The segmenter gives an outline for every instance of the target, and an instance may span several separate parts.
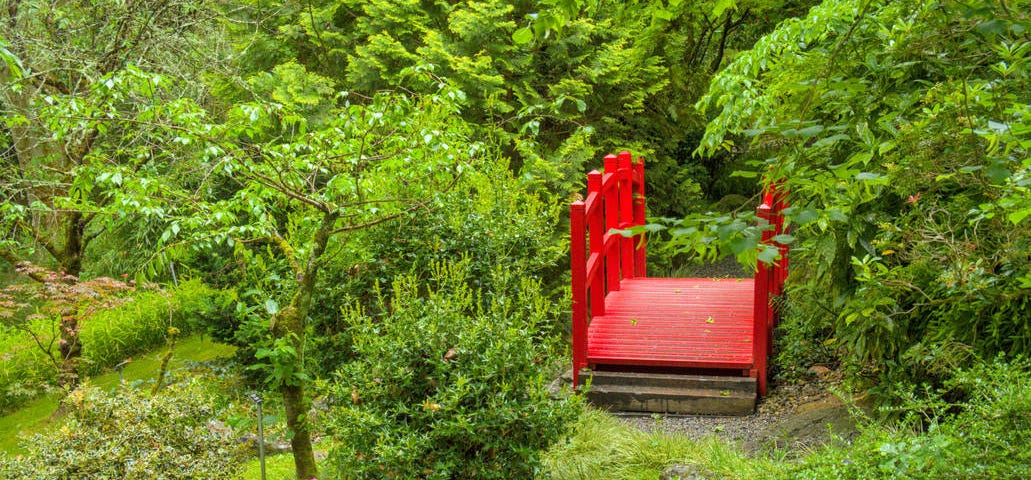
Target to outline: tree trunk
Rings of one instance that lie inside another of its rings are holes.
[[[282,384],[281,389],[288,427],[293,434],[291,444],[297,478],[306,480],[317,478],[317,466],[315,461],[310,432],[308,426],[307,413],[311,403],[304,397],[304,389],[302,385],[290,385]]]
[[[292,342],[297,354],[295,371],[302,372],[304,367],[304,348],[307,317],[309,313],[321,263],[321,256],[325,250],[338,215],[327,211],[312,239],[312,247],[306,263],[300,270],[298,288],[289,306],[279,313],[273,332],[277,338],[292,338]],[[287,418],[287,424],[293,435],[291,441],[297,478],[307,480],[317,477],[317,467],[314,456],[307,416],[311,408],[311,402],[304,394],[304,387],[301,379],[285,379],[280,387]]]
[[[77,367],[81,356],[81,344],[79,339],[78,316],[73,312],[66,312],[61,315],[60,326],[60,334],[59,349],[62,361],[60,371],[58,375],[59,385],[70,389],[75,387],[78,383]]]

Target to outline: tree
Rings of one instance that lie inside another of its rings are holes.
[[[301,65],[338,88],[367,93],[396,85],[406,69],[425,61],[436,65],[438,74],[450,79],[470,96],[462,115],[512,159],[512,168],[536,180],[563,201],[579,188],[585,165],[598,157],[596,151],[630,148],[646,155],[653,172],[655,199],[650,204],[656,213],[685,212],[695,207],[703,177],[717,173],[718,161],[703,168],[689,157],[705,123],[693,106],[713,73],[734,53],[785,16],[791,16],[813,2],[751,1],[730,2],[638,1],[627,2],[549,1],[400,2],[383,0],[309,1],[283,8],[280,1],[250,0],[237,17],[248,28],[239,34],[251,44],[241,63],[245,71],[264,72],[281,65]],[[412,88],[430,94],[431,84]]]
[[[1027,98],[1029,93],[1028,32],[1031,22],[1027,2],[826,0],[802,19],[785,22],[715,77],[700,106],[714,113],[699,151],[710,153],[720,149],[748,149],[769,160],[754,165],[753,175],[768,172],[791,192],[792,209],[788,213],[799,245],[791,306],[797,315],[822,327],[828,341],[843,345],[849,362],[892,378],[929,379],[947,377],[956,366],[979,354],[1031,352],[1031,327],[1027,324],[1031,262],[1027,254],[1031,200],[1027,189],[1030,160]]]
[[[12,285],[0,289],[0,322],[27,333],[34,343],[51,362],[58,372],[58,384],[69,389],[78,384],[78,366],[82,350],[79,335],[82,319],[99,310],[112,308],[129,300],[128,294],[136,290],[135,281],[131,284],[105,277],[82,281],[75,277],[51,271],[22,261],[15,270],[33,281],[29,283]],[[52,327],[41,329],[36,329],[38,320]],[[36,313],[26,313],[33,309]]]
[[[432,95],[417,95],[401,91],[383,92],[367,97],[345,92],[333,95],[317,90],[303,102],[280,103],[260,102],[239,103],[227,112],[224,122],[213,122],[198,108],[182,114],[177,129],[192,142],[203,145],[205,170],[196,183],[168,186],[139,177],[125,183],[127,187],[115,203],[148,202],[148,211],[168,223],[162,238],[171,254],[226,245],[236,248],[264,248],[288,265],[293,275],[281,283],[289,302],[282,306],[272,297],[263,303],[270,320],[257,356],[266,369],[268,382],[280,391],[284,403],[298,478],[313,478],[317,473],[306,415],[312,405],[304,390],[310,378],[305,369],[305,348],[313,297],[319,287],[320,271],[338,249],[347,244],[347,233],[410,215],[428,207],[435,196],[454,185],[464,169],[471,167],[481,154],[481,147],[470,139],[469,128],[457,115],[464,95],[424,69],[414,69],[411,75],[434,80],[440,89]],[[321,113],[311,122],[302,114],[316,109]],[[220,196],[215,191],[232,192]]]
[[[0,133],[0,163],[5,171],[0,184],[0,232],[0,257],[13,265],[27,259],[48,259],[69,275],[79,277],[90,245],[110,227],[109,218],[99,214],[110,204],[110,192],[119,188],[122,173],[97,182],[96,172],[100,169],[140,170],[163,160],[162,150],[174,148],[171,139],[149,129],[156,106],[170,106],[184,98],[202,96],[203,88],[190,75],[219,63],[204,42],[212,37],[211,11],[204,0],[49,2],[30,0],[2,1],[0,20],[5,29],[0,39]],[[158,74],[182,79],[177,90],[163,89]],[[150,83],[151,95],[140,94],[147,91],[126,86],[130,83]],[[152,152],[146,156],[132,155],[147,146]]]

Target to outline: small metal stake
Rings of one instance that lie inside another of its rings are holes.
[[[124,383],[123,370],[126,365],[131,362],[131,359],[127,359],[114,366],[114,368],[117,372],[119,377],[119,386],[120,390],[124,390]]]
[[[262,480],[266,480],[265,456],[264,451],[263,422],[262,405],[263,401],[262,397],[256,393],[249,393],[247,396],[254,402],[257,408],[258,420],[258,444],[260,464],[261,478]]]

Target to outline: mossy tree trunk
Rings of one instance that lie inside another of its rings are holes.
[[[312,248],[305,264],[297,266],[299,279],[297,290],[288,307],[278,313],[273,331],[276,338],[288,338],[297,352],[293,373],[302,373],[304,368],[304,346],[306,338],[306,324],[318,278],[322,257],[333,231],[334,225],[340,216],[334,212],[326,212],[323,217],[320,226],[312,238]],[[303,380],[295,377],[284,377],[280,387],[289,429],[293,434],[291,443],[297,478],[307,480],[318,476],[307,415],[311,408],[311,399],[305,396]]]

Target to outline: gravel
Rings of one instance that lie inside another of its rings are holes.
[[[617,412],[613,414],[623,422],[645,431],[674,433],[698,440],[711,436],[742,445],[746,451],[756,451],[772,442],[779,447],[786,446],[793,449],[808,448],[825,442],[827,438],[826,423],[840,423],[836,417],[844,415],[847,420],[847,411],[841,401],[827,391],[827,383],[817,378],[804,383],[785,385],[772,388],[769,395],[761,400],[755,413],[747,416],[706,416]],[[849,430],[846,425],[836,430]]]

